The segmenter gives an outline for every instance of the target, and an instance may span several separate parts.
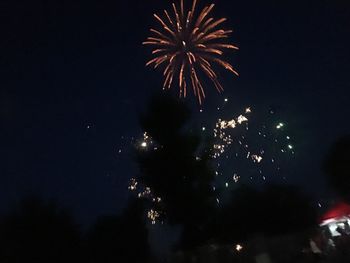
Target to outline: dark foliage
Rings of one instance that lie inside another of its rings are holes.
[[[291,233],[301,232],[316,225],[316,213],[307,197],[292,186],[281,186],[273,185],[262,191],[242,186],[233,193],[232,198],[225,207],[219,209],[214,201],[215,197],[211,187],[214,179],[213,172],[210,167],[210,146],[204,148],[201,152],[201,138],[195,133],[191,132],[187,126],[189,115],[187,108],[181,103],[171,98],[154,98],[147,112],[141,118],[141,124],[144,130],[150,135],[157,146],[157,150],[137,151],[137,158],[141,172],[140,180],[145,186],[150,186],[154,193],[163,199],[162,210],[164,211],[167,222],[183,226],[183,233],[181,243],[182,248],[191,248],[209,242],[220,242],[227,243],[246,240],[260,234],[267,236],[287,235]]]
[[[309,199],[295,188],[291,186],[282,186],[272,185],[263,191],[259,191],[248,187],[242,187],[235,191],[232,197],[232,201],[222,210],[221,215],[218,221],[219,235],[222,242],[244,241],[260,234],[267,236],[286,235],[303,231],[316,226],[317,220],[316,212],[312,206]]]
[[[350,136],[346,136],[338,140],[332,147],[325,161],[324,167],[329,181],[331,185],[339,194],[342,197],[350,203]]]
[[[30,198],[23,201],[20,205],[18,209],[3,219],[0,226],[0,262],[76,262],[77,256],[79,252],[79,232],[77,227],[68,213],[59,210],[54,203],[46,203],[37,198]]]
[[[140,262],[145,263],[150,261],[150,250],[148,242],[148,233],[143,214],[143,207],[141,201],[132,201],[121,216],[107,216],[99,218],[88,233],[86,240],[85,248],[87,257],[86,262],[96,263],[101,262],[107,263],[112,262],[128,263],[129,262]]]
[[[148,233],[143,216],[143,205],[139,200],[130,202],[124,212],[121,216],[108,216],[100,218],[93,226],[83,239],[78,226],[73,222],[72,218],[68,213],[61,210],[53,203],[47,203],[38,198],[30,198],[22,201],[18,209],[2,219],[0,226],[0,262],[31,262],[35,263],[46,262],[60,263],[79,262],[89,262],[93,263],[98,262],[118,262],[122,263],[135,262],[141,262],[146,263],[150,261],[150,249],[148,241]]]
[[[141,118],[141,124],[143,129],[151,136],[153,141],[159,146],[157,150],[145,151],[137,151],[137,158],[141,173],[140,180],[145,186],[150,186],[156,195],[162,197],[162,205],[161,209],[165,215],[165,219],[171,224],[179,224],[183,226],[183,232],[181,245],[185,247],[191,247],[205,240],[207,234],[205,227],[211,219],[211,215],[215,205],[215,201],[211,185],[214,178],[214,174],[210,167],[210,151],[205,148],[202,144],[200,136],[196,133],[190,131],[187,126],[190,114],[188,110],[183,103],[170,98],[156,97],[152,101],[148,110]]]

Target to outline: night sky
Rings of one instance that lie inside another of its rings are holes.
[[[150,97],[161,89],[162,73],[144,67],[145,63],[150,57],[150,50],[140,44],[147,37],[150,26],[157,25],[151,14],[170,7],[171,2],[166,0],[102,1],[32,1],[2,0],[0,6],[1,35],[0,122],[0,213],[5,211],[24,196],[35,194],[54,199],[72,210],[80,223],[90,223],[99,215],[121,211],[129,197],[127,187],[129,178],[137,175],[137,167],[128,152],[131,138],[141,136],[138,115],[145,109]],[[205,119],[215,121],[216,107],[229,97],[232,114],[247,106],[266,109],[273,108],[287,121],[290,131],[294,134],[297,157],[295,172],[289,179],[290,183],[297,184],[318,198],[325,196],[328,191],[323,178],[321,164],[329,147],[337,138],[350,132],[349,116],[350,28],[350,3],[344,0],[248,1],[215,0],[216,8],[213,13],[218,17],[228,17],[225,27],[235,29],[230,41],[240,46],[240,51],[231,53],[228,59],[240,73],[240,78],[221,72],[225,93],[220,95],[208,87],[208,96],[203,106]],[[192,109],[199,110],[195,99],[191,98],[187,101]],[[200,0],[201,6],[208,1]]]

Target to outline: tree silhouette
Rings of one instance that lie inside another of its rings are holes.
[[[260,198],[261,196],[260,192],[253,188],[245,186],[241,186],[233,192],[231,198],[224,207],[222,207],[219,214],[214,228],[217,234],[217,241],[225,243],[240,242],[249,239],[259,231],[257,216],[262,215],[263,209]]]
[[[69,214],[58,209],[54,203],[46,203],[38,198],[29,198],[22,201],[18,209],[2,219],[0,226],[0,262],[76,262],[79,251],[79,230]]]
[[[191,131],[188,124],[190,116],[188,109],[180,102],[171,98],[157,97],[152,100],[148,111],[141,118],[141,126],[153,140],[155,148],[149,149],[138,149],[136,157],[140,168],[140,176],[138,180],[142,185],[150,187],[154,195],[162,198],[162,202],[154,204],[159,210],[164,212],[165,219],[168,223],[183,226],[183,231],[180,244],[181,248],[190,249],[202,244],[210,242],[217,242],[230,243],[238,241],[248,240],[258,234],[262,234],[266,236],[283,235],[302,231],[316,224],[316,215],[309,199],[302,193],[292,186],[284,186],[272,185],[261,191],[247,187],[241,187],[232,194],[232,199],[222,208],[217,207],[212,184],[215,177],[211,167],[211,147],[202,142],[201,137],[196,133]]]
[[[123,263],[132,262],[149,262],[150,258],[150,248],[148,242],[148,232],[144,220],[142,203],[138,200],[132,200],[121,216],[106,216],[99,218],[95,224],[92,227],[87,235],[85,248],[87,257],[85,261],[93,263],[102,262],[106,263],[113,262],[119,262]]]
[[[211,215],[216,206],[211,184],[214,178],[214,174],[210,167],[210,163],[211,155],[208,147],[203,146],[200,135],[190,131],[188,124],[190,113],[183,103],[171,98],[162,96],[164,97],[155,97],[151,102],[148,111],[140,117],[141,126],[158,146],[156,150],[139,150],[137,153],[137,160],[139,164],[141,174],[139,179],[142,184],[151,188],[155,195],[162,198],[161,209],[168,223],[183,226],[183,234],[180,246],[190,248],[208,239],[205,227],[211,219]]]
[[[279,235],[295,233],[307,230],[317,225],[317,216],[316,211],[312,205],[312,201],[296,187],[290,186],[272,185],[267,188],[262,197],[264,211],[263,224],[263,230],[266,235]]]
[[[350,203],[350,136],[346,136],[338,140],[332,147],[325,161],[324,167],[329,181],[331,185],[340,195],[342,197]]]

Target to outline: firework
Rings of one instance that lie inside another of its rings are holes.
[[[291,159],[294,155],[294,147],[292,137],[286,134],[288,126],[285,122],[277,122],[273,113],[266,116],[262,113],[258,114],[249,107],[243,111],[244,113],[236,115],[236,117],[228,119],[218,118],[213,129],[214,142],[213,149],[213,155],[217,178],[216,184],[218,189],[233,188],[235,184],[242,180],[250,179],[254,184],[258,184],[259,177],[263,182],[269,179],[276,180],[271,177],[274,175],[281,175],[275,178],[286,180],[285,173],[289,173],[288,168]],[[220,116],[225,107],[219,107]],[[220,201],[223,193],[217,192]],[[207,127],[211,126],[206,124]]]
[[[137,189],[138,182],[137,181],[135,178],[134,178],[130,179],[130,180],[128,188],[130,191],[136,191]]]
[[[229,134],[227,130],[230,129],[235,129],[236,127],[245,123],[248,125],[248,119],[245,115],[241,115],[236,118],[229,120],[225,120],[219,119],[216,124],[214,130],[214,138],[218,138],[218,140],[216,144],[215,143],[213,147],[214,153],[213,158],[215,159],[220,157],[221,155],[225,153],[226,148],[228,148],[234,141],[231,135],[232,134]],[[248,108],[249,110],[250,111],[246,110],[247,114],[251,112],[250,108]],[[239,143],[242,144],[241,140]],[[248,127],[247,125],[246,128]]]
[[[240,252],[243,248],[243,246],[239,244],[238,244],[233,248],[238,252]]]
[[[147,216],[153,225],[156,224],[157,219],[160,217],[159,213],[156,211],[152,209],[147,212]]]
[[[216,120],[214,123],[206,118],[201,124],[199,131],[204,136],[213,137],[213,144],[208,152],[211,154],[215,177],[212,188],[218,206],[224,204],[232,189],[234,189],[242,182],[256,185],[263,184],[269,181],[282,180],[286,180],[286,176],[290,174],[290,165],[294,155],[294,151],[299,147],[293,144],[294,140],[294,136],[288,132],[289,128],[289,124],[278,119],[276,121],[276,115],[271,113],[256,110],[253,108],[243,108],[242,111],[229,118],[224,113],[226,106],[220,106]],[[155,224],[163,220],[167,217],[165,202],[166,196],[158,193],[138,179],[132,178],[129,185],[129,190],[133,192],[139,198],[147,201],[147,216],[151,223]],[[145,132],[140,139],[132,140],[132,145],[142,152],[150,152],[157,151],[162,148],[150,135]],[[194,155],[195,160],[200,161],[202,156]],[[225,99],[225,104],[228,104],[228,99]]]
[[[147,187],[139,187],[142,189],[138,189],[139,182],[134,178],[132,178],[129,182],[129,184],[128,189],[132,192],[136,192],[139,199],[147,200],[150,201],[150,207],[147,212],[147,217],[153,225],[157,222],[163,213],[164,212],[159,209],[162,203],[162,201],[161,197],[155,196],[151,188],[146,186]]]
[[[164,19],[155,13],[154,16],[161,26],[162,30],[151,29],[152,35],[142,44],[146,45],[150,45],[155,48],[152,53],[155,57],[145,64],[148,66],[152,65],[156,68],[165,64],[163,89],[170,89],[174,82],[178,83],[180,93],[180,97],[186,97],[187,93],[187,87],[191,85],[194,95],[197,96],[200,105],[205,97],[205,93],[203,87],[199,74],[201,72],[211,80],[219,93],[224,90],[218,79],[218,76],[213,67],[213,64],[219,65],[234,74],[238,76],[238,74],[231,64],[222,59],[225,50],[233,49],[238,50],[236,46],[225,42],[232,30],[217,29],[219,25],[226,21],[226,17],[216,20],[208,16],[214,7],[214,4],[205,7],[202,11],[197,13],[197,0],[193,0],[192,8],[185,11],[184,4],[184,0],[180,0],[180,7],[176,6],[174,2],[172,5],[173,9],[173,14],[164,9]]]
[[[147,217],[153,225],[160,220],[161,215],[163,215],[163,211],[159,208],[162,206],[162,197],[156,196],[152,188],[141,183],[135,178],[131,178],[129,182],[128,189],[132,192],[136,193],[136,196],[141,199],[149,201],[149,208],[147,212]],[[147,132],[144,132],[141,139],[135,141],[131,139],[131,145],[141,151],[155,151],[158,149],[156,144],[148,134]]]

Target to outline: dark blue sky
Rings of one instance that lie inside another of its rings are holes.
[[[126,204],[128,179],[137,174],[137,168],[128,155],[119,155],[118,150],[128,146],[130,137],[139,135],[138,115],[145,107],[150,96],[161,88],[161,74],[145,68],[144,64],[149,57],[149,50],[141,45],[148,33],[149,27],[155,25],[152,14],[168,7],[171,2],[163,0],[106,1],[31,1],[3,0],[0,5],[1,36],[0,43],[1,64],[0,97],[0,211],[4,211],[21,197],[33,193],[56,199],[73,209],[81,222],[91,222],[97,215],[119,211]],[[321,196],[325,189],[321,176],[321,161],[331,143],[340,136],[350,132],[349,116],[350,28],[350,4],[346,0],[248,1],[214,0],[217,6],[214,12],[217,17],[225,16],[229,19],[225,26],[235,29],[231,40],[241,48],[229,58],[241,75],[238,79],[223,73],[225,95],[220,95],[208,90],[209,95],[204,107],[208,119],[215,118],[213,112],[225,96],[230,98],[233,112],[247,105],[258,107],[275,107],[288,121],[297,139],[298,153],[298,171],[291,180],[314,193],[319,191]],[[195,99],[188,102],[196,108]],[[200,5],[208,2],[201,0]]]

